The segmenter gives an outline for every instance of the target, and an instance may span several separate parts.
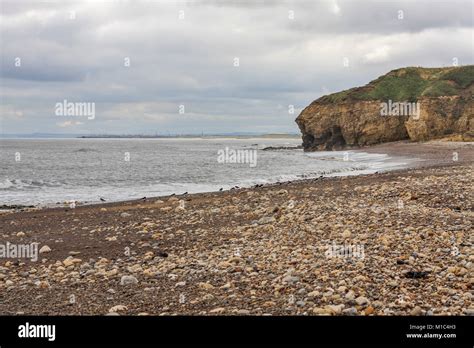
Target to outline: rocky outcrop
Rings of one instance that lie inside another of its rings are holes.
[[[395,70],[371,82],[365,86],[321,97],[303,110],[296,120],[303,136],[303,146],[305,150],[333,150],[407,139],[421,141],[450,136],[456,136],[458,140],[474,141],[474,66],[446,68],[406,68]]]

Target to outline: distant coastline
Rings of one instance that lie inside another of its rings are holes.
[[[241,139],[258,138],[266,138],[279,139],[284,138],[297,139],[301,138],[301,133],[229,133],[203,134],[176,134],[162,135],[156,134],[152,135],[142,134],[93,134],[89,135],[83,134],[71,134],[37,133],[32,134],[0,134],[0,139],[26,138],[35,139],[75,138],[80,139],[171,139],[175,138],[198,139],[229,138]]]

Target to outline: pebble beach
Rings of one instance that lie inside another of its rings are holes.
[[[405,155],[420,152],[430,157],[421,165],[407,169],[367,175],[312,179],[218,192],[148,198],[136,201],[56,208],[10,210],[0,213],[1,243],[23,244],[38,243],[38,260],[0,258],[0,315],[369,315],[473,315],[474,254],[473,211],[473,151],[471,145],[456,149],[460,159],[451,162],[452,146],[410,144],[390,147]]]

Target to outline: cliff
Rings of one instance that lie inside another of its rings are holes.
[[[443,68],[417,68],[411,67],[394,70],[363,86],[324,96],[313,102],[301,112],[296,121],[302,133],[304,149],[308,151],[341,149],[407,139],[418,141],[447,137],[468,141],[474,140],[474,66]]]

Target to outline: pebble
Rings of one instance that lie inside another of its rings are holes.
[[[130,285],[137,284],[138,282],[137,278],[131,275],[125,275],[123,276],[122,276],[120,281],[120,285]]]
[[[118,305],[114,306],[109,309],[109,313],[120,312],[120,311],[124,311],[128,310],[128,307],[124,305]]]
[[[299,277],[295,276],[287,275],[289,276],[285,276],[282,280],[282,282],[291,284],[295,283],[299,281]]]
[[[366,304],[369,303],[368,299],[365,297],[361,296],[357,298],[356,297],[355,301],[357,304],[361,306]]]
[[[48,253],[52,251],[50,247],[47,245],[45,245],[41,247],[39,251],[40,254],[44,253]]]
[[[355,307],[352,307],[342,310],[342,313],[345,315],[356,315],[357,313],[357,309]]]
[[[257,221],[257,224],[261,225],[273,223],[277,220],[272,216],[265,216],[261,218]]]
[[[422,314],[422,310],[421,307],[417,306],[410,312],[410,315],[414,316],[418,316]]]

